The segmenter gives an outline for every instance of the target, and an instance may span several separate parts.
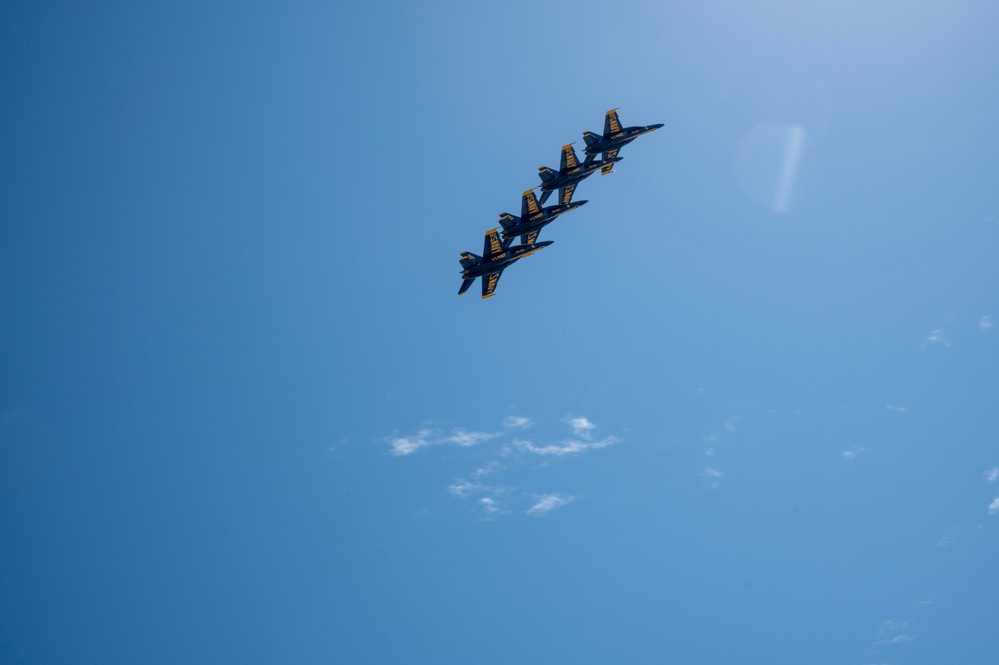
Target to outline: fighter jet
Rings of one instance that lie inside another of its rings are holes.
[[[500,222],[503,228],[502,237],[504,247],[509,247],[516,236],[520,235],[522,244],[533,245],[543,227],[551,222],[560,215],[586,204],[587,200],[579,201],[566,205],[558,205],[540,208],[533,190],[528,190],[522,193],[522,208],[520,218],[505,212],[500,214]]]
[[[584,164],[580,165],[571,143],[562,147],[560,170],[557,172],[545,166],[539,167],[539,174],[542,181],[541,188],[542,194],[540,205],[544,204],[554,190],[559,189],[559,204],[568,205],[578,183],[593,173],[599,168],[610,168],[611,164],[621,160],[616,157],[603,160],[588,159]]]
[[[470,252],[462,252],[459,261],[462,267],[461,275],[464,280],[457,295],[463,295],[469,288],[477,277],[482,277],[482,299],[493,296],[499,279],[504,269],[521,259],[555,242],[549,241],[527,245],[521,245],[505,248],[501,242],[496,228],[486,232],[484,244],[484,257],[478,256]]]
[[[617,157],[619,150],[639,136],[653,131],[665,125],[661,123],[647,126],[637,126],[622,128],[617,115],[617,108],[606,112],[603,136],[589,132],[584,132],[583,136],[586,143],[585,153],[587,158],[584,164],[594,159],[597,154],[602,153],[605,163],[601,169],[601,174],[606,175],[612,172],[612,165],[607,163]]]

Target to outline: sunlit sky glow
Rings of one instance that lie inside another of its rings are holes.
[[[0,191],[0,663],[704,663],[755,662],[878,665],[995,664],[999,527],[999,262],[998,4],[990,0],[705,3],[50,3],[6,2],[1,10]],[[493,298],[457,297],[460,250],[481,251],[483,235],[568,144],[601,129],[611,107],[626,125],[666,124],[623,149],[613,174],[586,179],[575,195],[590,202],[543,229],[552,247],[508,269]]]

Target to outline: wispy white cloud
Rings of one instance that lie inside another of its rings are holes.
[[[895,406],[887,403],[886,408],[890,411],[901,413],[905,413],[909,411],[909,407],[901,406]]]
[[[498,460],[491,460],[483,466],[476,469],[472,472],[472,476],[478,478],[482,478],[501,471],[504,467]]]
[[[529,428],[533,424],[531,418],[520,416],[511,416],[506,417],[503,422],[504,427],[516,429],[524,429]]]
[[[950,342],[946,335],[944,328],[937,328],[930,332],[930,334],[926,337],[925,342],[933,344],[941,344],[945,346],[949,346]]]
[[[988,509],[989,514],[994,514],[999,513],[999,497],[996,497],[989,506]]]
[[[409,455],[426,446],[432,445],[428,438],[431,434],[431,430],[420,430],[417,434],[407,437],[402,437],[392,438],[390,441],[392,448],[391,454],[398,456]]]
[[[992,483],[999,479],[999,467],[994,467],[991,469],[986,470],[983,474],[987,482]]]
[[[993,327],[993,322],[991,316],[982,316],[979,322],[979,331],[983,332],[988,330]]]
[[[448,486],[447,490],[450,494],[463,498],[479,494],[507,495],[514,491],[515,487],[504,485],[489,484],[470,481],[464,478],[456,479],[454,483]]]
[[[853,459],[857,457],[861,453],[866,452],[866,449],[861,447],[854,447],[851,449],[842,451],[841,455],[846,459]]]
[[[539,497],[536,503],[526,511],[527,515],[538,517],[543,517],[552,511],[569,503],[577,498],[572,496],[563,494],[547,494]]]
[[[394,456],[404,456],[412,454],[425,447],[439,445],[453,445],[461,447],[469,447],[500,436],[496,433],[469,431],[462,429],[454,429],[449,434],[429,429],[421,429],[416,434],[402,437],[393,437],[388,440],[391,446],[390,454]]]
[[[708,484],[711,489],[715,489],[718,486],[720,479],[724,477],[724,473],[716,468],[710,466],[706,466],[700,475]]]
[[[565,421],[570,427],[575,435],[587,438],[591,437],[591,433],[597,426],[585,417],[576,417],[574,418],[570,418]]]
[[[901,644],[910,642],[914,639],[909,622],[891,619],[882,622],[876,639],[874,644]]]
[[[557,444],[536,445],[530,441],[524,440],[515,441],[514,445],[518,448],[539,455],[560,457],[578,454],[586,451],[604,448],[617,443],[618,439],[614,437],[608,437],[602,440],[594,441],[568,440]]]
[[[936,547],[940,548],[944,548],[948,547],[952,545],[956,542],[956,538],[952,535],[946,535],[939,538],[935,543]]]
[[[484,514],[483,519],[488,521],[499,515],[508,512],[497,500],[491,497],[483,497],[478,500],[478,504]]]
[[[525,514],[539,517],[574,500],[574,496],[567,494],[536,494],[525,491],[509,480],[516,478],[516,472],[528,469],[534,474],[549,464],[527,459],[536,455],[543,458],[567,458],[616,444],[621,440],[614,436],[596,436],[597,426],[585,416],[567,418],[562,421],[573,433],[563,440],[546,441],[533,437],[528,439],[523,431],[534,426],[534,421],[526,416],[506,416],[495,431],[481,431],[462,428],[443,428],[430,423],[411,434],[390,436],[383,439],[390,447],[388,454],[397,457],[409,456],[430,447],[445,448],[477,448],[460,454],[460,458],[475,460],[466,472],[453,478],[450,484],[444,483],[444,488],[449,495],[474,506],[486,521],[507,514]]]
[[[464,447],[473,446],[484,441],[494,438],[499,435],[494,433],[468,431],[457,429],[450,435],[444,438],[441,443],[456,445]]]
[[[463,497],[488,491],[489,486],[479,483],[473,483],[466,480],[460,480],[447,487],[448,492],[454,496]]]

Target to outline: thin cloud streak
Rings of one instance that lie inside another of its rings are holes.
[[[720,479],[724,477],[724,473],[711,466],[707,466],[701,473],[701,477],[707,481],[710,488],[715,489],[718,487]]]
[[[443,483],[447,494],[473,506],[483,520],[490,521],[502,515],[517,514],[541,517],[575,500],[575,496],[568,494],[538,494],[521,489],[520,483],[501,483],[518,469],[534,472],[549,466],[550,462],[538,463],[529,458],[534,455],[544,458],[567,458],[610,446],[621,441],[617,436],[594,437],[598,427],[584,416],[562,419],[573,434],[568,438],[549,443],[536,443],[537,439],[526,439],[524,430],[535,426],[531,417],[510,415],[503,418],[501,426],[494,431],[479,431],[460,428],[447,429],[433,426],[432,421],[412,434],[402,436],[392,435],[382,440],[390,445],[389,456],[405,457],[430,447],[479,448],[475,451],[459,453],[461,458],[476,460],[462,475],[452,476],[451,484]]]
[[[538,501],[529,509],[525,512],[528,516],[543,517],[552,511],[573,501],[577,498],[569,495],[555,494],[547,494],[540,497]]]
[[[493,498],[489,497],[483,497],[477,502],[484,513],[483,519],[487,521],[491,520],[496,516],[507,512],[500,503]]]
[[[462,447],[472,447],[500,435],[496,433],[469,431],[461,429],[455,429],[447,434],[428,429],[422,429],[414,435],[403,437],[390,438],[389,442],[391,446],[390,454],[394,456],[405,456],[410,455],[423,448],[440,445],[452,445]]]
[[[937,328],[930,333],[925,340],[925,342],[933,344],[941,344],[945,346],[950,346],[950,342],[945,335],[945,330],[942,328]]]
[[[988,511],[990,515],[994,514],[999,513],[999,497],[996,497],[988,507]]]
[[[891,619],[882,622],[876,639],[874,644],[901,644],[913,641],[914,637],[911,632],[909,622]]]
[[[559,444],[552,444],[540,446],[534,445],[531,441],[521,440],[515,441],[514,445],[518,448],[539,455],[561,457],[578,454],[586,451],[604,448],[614,444],[618,441],[615,437],[608,437],[599,441],[586,441],[572,440],[563,442]]]
[[[503,485],[491,485],[482,483],[472,482],[464,479],[460,479],[446,488],[449,493],[460,498],[465,498],[473,495],[480,494],[508,495],[517,488]]]
[[[504,427],[515,429],[523,429],[530,428],[533,423],[531,419],[527,417],[517,416],[511,416],[506,417],[503,422]]]

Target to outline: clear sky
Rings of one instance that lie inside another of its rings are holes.
[[[999,655],[999,7],[993,0],[397,3],[8,2],[0,14],[0,663],[364,663],[996,665]],[[507,270],[494,298],[457,297],[460,250],[481,251],[483,234],[538,181],[537,166],[557,167],[560,146],[602,129],[604,112],[617,106],[624,125],[666,124],[623,150],[614,174],[584,181],[575,196],[590,202],[542,231],[555,245]]]

